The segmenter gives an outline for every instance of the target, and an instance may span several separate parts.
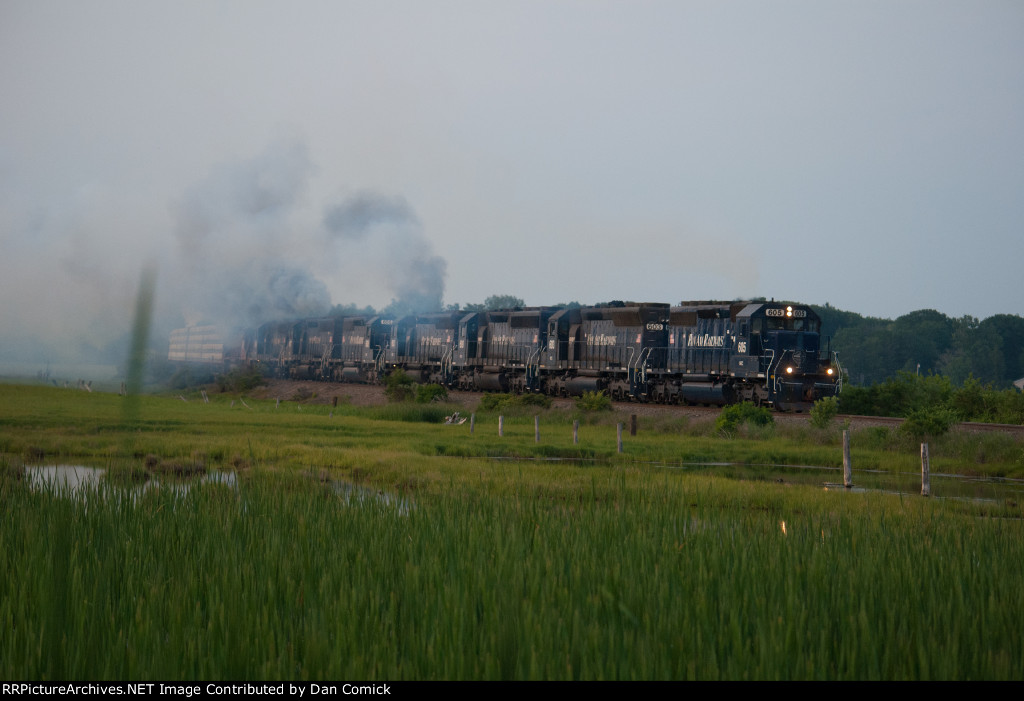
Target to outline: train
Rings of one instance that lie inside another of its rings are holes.
[[[769,301],[691,301],[678,304],[614,302],[592,307],[529,307],[481,311],[448,311],[396,317],[385,315],[347,316],[277,321],[227,335],[214,326],[189,327],[172,332],[168,357],[173,362],[191,362],[256,368],[268,376],[319,381],[380,383],[399,368],[421,383],[435,383],[451,389],[487,392],[537,393],[566,397],[604,391],[614,400],[676,404],[725,405],[743,401],[784,411],[806,411],[819,399],[839,395],[843,376],[837,353],[822,344],[820,318],[809,305]]]

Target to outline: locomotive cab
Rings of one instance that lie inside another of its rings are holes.
[[[745,378],[750,385],[745,397],[756,403],[769,403],[782,410],[807,410],[819,399],[836,395],[841,387],[841,372],[835,354],[821,351],[820,319],[809,306],[770,302],[749,304],[736,315],[735,327],[737,332],[731,370],[734,376]]]

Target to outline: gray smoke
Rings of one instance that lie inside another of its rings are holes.
[[[343,202],[328,209],[324,217],[324,224],[327,230],[338,237],[353,240],[361,240],[366,238],[374,227],[383,226],[396,226],[419,227],[420,224],[413,210],[403,197],[388,198],[380,195],[364,192],[349,198]]]
[[[183,301],[187,323],[209,322],[250,327],[269,321],[326,314],[331,302],[326,280],[354,295],[391,294],[390,312],[403,313],[441,309],[447,263],[435,253],[412,206],[403,197],[361,191],[325,209],[320,228],[302,223],[303,206],[313,168],[304,144],[298,141],[275,142],[257,157],[220,166],[211,175],[187,190],[173,206],[176,222],[175,233],[182,268],[176,297]]]
[[[357,255],[376,272],[380,280],[394,296],[388,311],[399,314],[440,310],[442,305],[447,264],[444,259],[434,254],[433,247],[424,234],[421,223],[410,205],[402,197],[388,197],[368,192],[358,193],[327,209],[323,219],[324,227],[335,246],[343,246],[348,253]]]
[[[310,246],[297,234],[294,221],[313,169],[304,145],[298,141],[276,142],[252,159],[221,165],[207,178],[188,189],[172,207],[176,220],[175,234],[180,254],[180,271],[176,293],[183,305],[188,323],[201,321],[249,327],[268,321],[326,314],[331,304],[327,286],[309,270]]]
[[[380,306],[393,299],[396,311],[439,309],[443,294],[446,262],[435,254],[412,207],[403,198],[361,193],[327,209],[309,201],[314,167],[303,141],[277,138],[258,154],[220,164],[170,200],[170,225],[152,214],[154,204],[171,199],[158,194],[125,204],[121,191],[102,181],[35,184],[4,168],[0,152],[0,298],[0,364],[43,370],[47,363],[122,364],[127,356],[140,270],[152,260],[157,268],[151,344],[159,352],[165,350],[169,330],[189,324],[212,323],[235,328],[251,328],[267,321],[323,315],[330,310],[332,292],[343,303]]]

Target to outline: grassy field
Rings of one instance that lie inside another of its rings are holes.
[[[9,679],[1020,679],[1024,672],[1024,523],[1016,492],[987,492],[984,499],[921,498],[909,490],[847,492],[821,488],[835,473],[764,465],[839,465],[838,430],[744,430],[732,437],[716,436],[709,426],[648,420],[617,454],[614,424],[623,417],[575,417],[569,412],[543,411],[540,444],[529,410],[505,418],[505,437],[497,437],[496,416],[478,414],[475,430],[436,422],[451,409],[432,405],[367,408],[308,406],[217,396],[211,403],[147,396],[128,410],[118,395],[5,385],[0,386],[0,558],[6,575],[0,588],[0,674]],[[1023,453],[1020,442],[953,435],[936,444],[931,457],[945,472],[1013,476]],[[854,480],[897,480],[916,469],[917,446],[877,432],[854,435],[854,462],[879,471]],[[105,469],[103,481],[80,492],[29,485],[23,466],[79,463]],[[182,482],[187,474],[214,469],[236,473],[235,484]],[[571,443],[572,419],[581,418],[580,445]],[[689,465],[701,461],[740,463],[723,468]],[[143,489],[150,476],[162,486]]]

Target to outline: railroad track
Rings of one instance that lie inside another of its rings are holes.
[[[327,402],[334,396],[343,397],[358,405],[383,404],[387,402],[382,385],[369,385],[289,380],[274,380],[257,392],[264,397],[287,399],[296,397],[297,392],[304,390],[307,395],[317,395],[314,401]],[[636,414],[640,417],[670,415],[713,418],[721,411],[721,407],[668,405],[628,402],[614,402],[615,409],[623,413]],[[852,427],[882,426],[895,427],[903,422],[903,418],[853,415],[837,415],[837,422],[849,421]],[[1024,436],[1024,425],[964,422],[957,425],[961,430],[979,432],[1002,432],[1017,436]],[[471,392],[449,391],[450,399],[472,411],[479,401],[480,394]],[[777,422],[809,422],[809,413],[774,413]],[[562,408],[571,408],[575,400],[571,398],[553,398],[553,405]]]

